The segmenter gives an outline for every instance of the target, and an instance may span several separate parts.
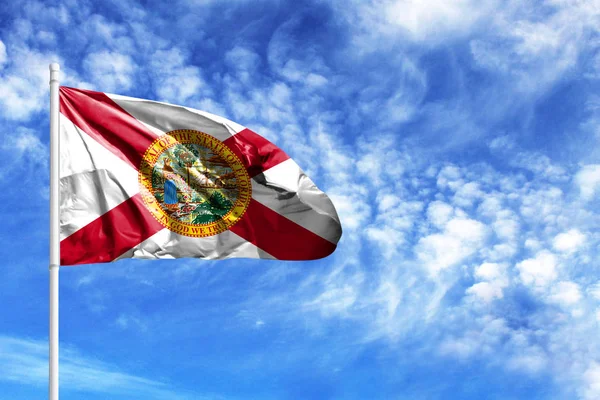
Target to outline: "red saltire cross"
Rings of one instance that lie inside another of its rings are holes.
[[[164,228],[144,206],[142,196],[138,193],[128,199],[64,239],[60,242],[61,265],[70,265],[108,262],[112,261]],[[62,86],[60,90],[60,112],[80,129],[138,171],[144,153],[156,137],[145,125],[124,110],[104,93],[72,88]],[[230,227],[231,231],[278,259],[287,260],[302,260],[322,258],[332,253],[336,245],[252,199],[245,213],[237,223]],[[288,159],[288,155],[272,143],[247,128],[223,141],[240,159],[251,178]]]

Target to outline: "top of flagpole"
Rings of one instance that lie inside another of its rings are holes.
[[[58,81],[58,74],[60,70],[60,65],[57,63],[51,63],[50,65],[49,63],[50,77],[50,83],[52,83],[54,81]]]

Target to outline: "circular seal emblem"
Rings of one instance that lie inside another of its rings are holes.
[[[227,230],[237,222],[245,212],[251,199],[251,188],[250,177],[240,159],[223,142],[203,132],[192,130],[174,130],[156,139],[149,147],[144,154],[138,174],[142,198],[145,205],[157,221],[170,230],[179,234],[192,237],[205,237],[215,235]]]

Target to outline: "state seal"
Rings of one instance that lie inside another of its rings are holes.
[[[145,151],[138,174],[142,198],[145,205],[156,220],[170,230],[179,234],[192,237],[205,237],[215,235],[227,230],[241,219],[246,210],[251,199],[251,187],[250,178],[246,169],[235,153],[227,145],[210,135],[196,130],[174,130],[156,139]]]

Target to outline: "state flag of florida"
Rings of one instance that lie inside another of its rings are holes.
[[[188,257],[214,259],[238,257],[289,260],[308,260],[322,258],[333,252],[341,235],[341,226],[333,203],[280,148],[247,128],[221,117],[191,108],[93,91],[60,87],[60,236],[61,265],[109,262],[125,258],[159,259]]]

